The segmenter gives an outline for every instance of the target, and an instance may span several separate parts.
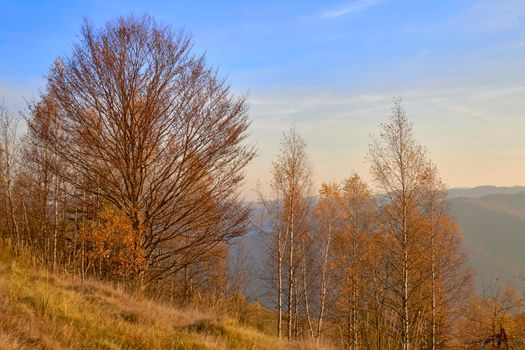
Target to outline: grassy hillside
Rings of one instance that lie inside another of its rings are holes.
[[[243,326],[232,320],[189,310],[180,310],[153,302],[141,297],[133,296],[104,284],[97,282],[84,282],[50,274],[17,262],[4,246],[0,250],[0,349],[182,349],[268,349],[309,348],[306,344],[287,344],[278,340],[255,329]]]

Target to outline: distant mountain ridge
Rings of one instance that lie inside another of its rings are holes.
[[[500,187],[487,185],[470,188],[449,188],[448,193],[449,199],[461,197],[477,198],[489,195],[500,194],[513,194],[525,191],[525,186],[520,186]]]

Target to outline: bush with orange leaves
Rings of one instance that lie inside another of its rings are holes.
[[[109,206],[101,208],[96,220],[84,225],[80,231],[80,235],[86,247],[86,251],[85,255],[88,262],[87,269],[89,273],[90,267],[94,273],[100,277],[109,278],[125,279],[132,276],[135,276],[146,268],[146,261],[144,257],[143,251],[140,247],[140,235],[133,229],[132,224],[128,217],[116,208]]]

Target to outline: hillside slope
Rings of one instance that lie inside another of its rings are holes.
[[[525,191],[509,194],[493,194],[476,198],[451,198],[451,210],[461,228],[464,238],[464,246],[468,253],[470,261],[477,275],[478,284],[491,284],[498,278],[500,287],[510,282],[522,284],[522,278],[525,273]]]
[[[20,265],[4,248],[0,248],[0,349],[167,349],[284,349],[291,346],[278,341],[275,337],[237,323],[226,318],[219,318],[193,311],[184,311],[156,303],[137,296],[133,296],[104,284],[97,282],[83,282],[55,275]],[[306,348],[295,343],[291,348]]]

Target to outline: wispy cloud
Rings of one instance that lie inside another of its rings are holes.
[[[483,1],[474,5],[470,8],[471,14],[470,18],[473,27],[488,30],[507,30],[513,28],[525,26],[525,8],[523,5],[523,0],[501,0],[499,1]]]
[[[322,12],[321,15],[324,18],[334,18],[344,16],[349,14],[358,12],[363,11],[373,6],[378,4],[381,0],[358,0],[346,4],[337,9],[327,10]]]

